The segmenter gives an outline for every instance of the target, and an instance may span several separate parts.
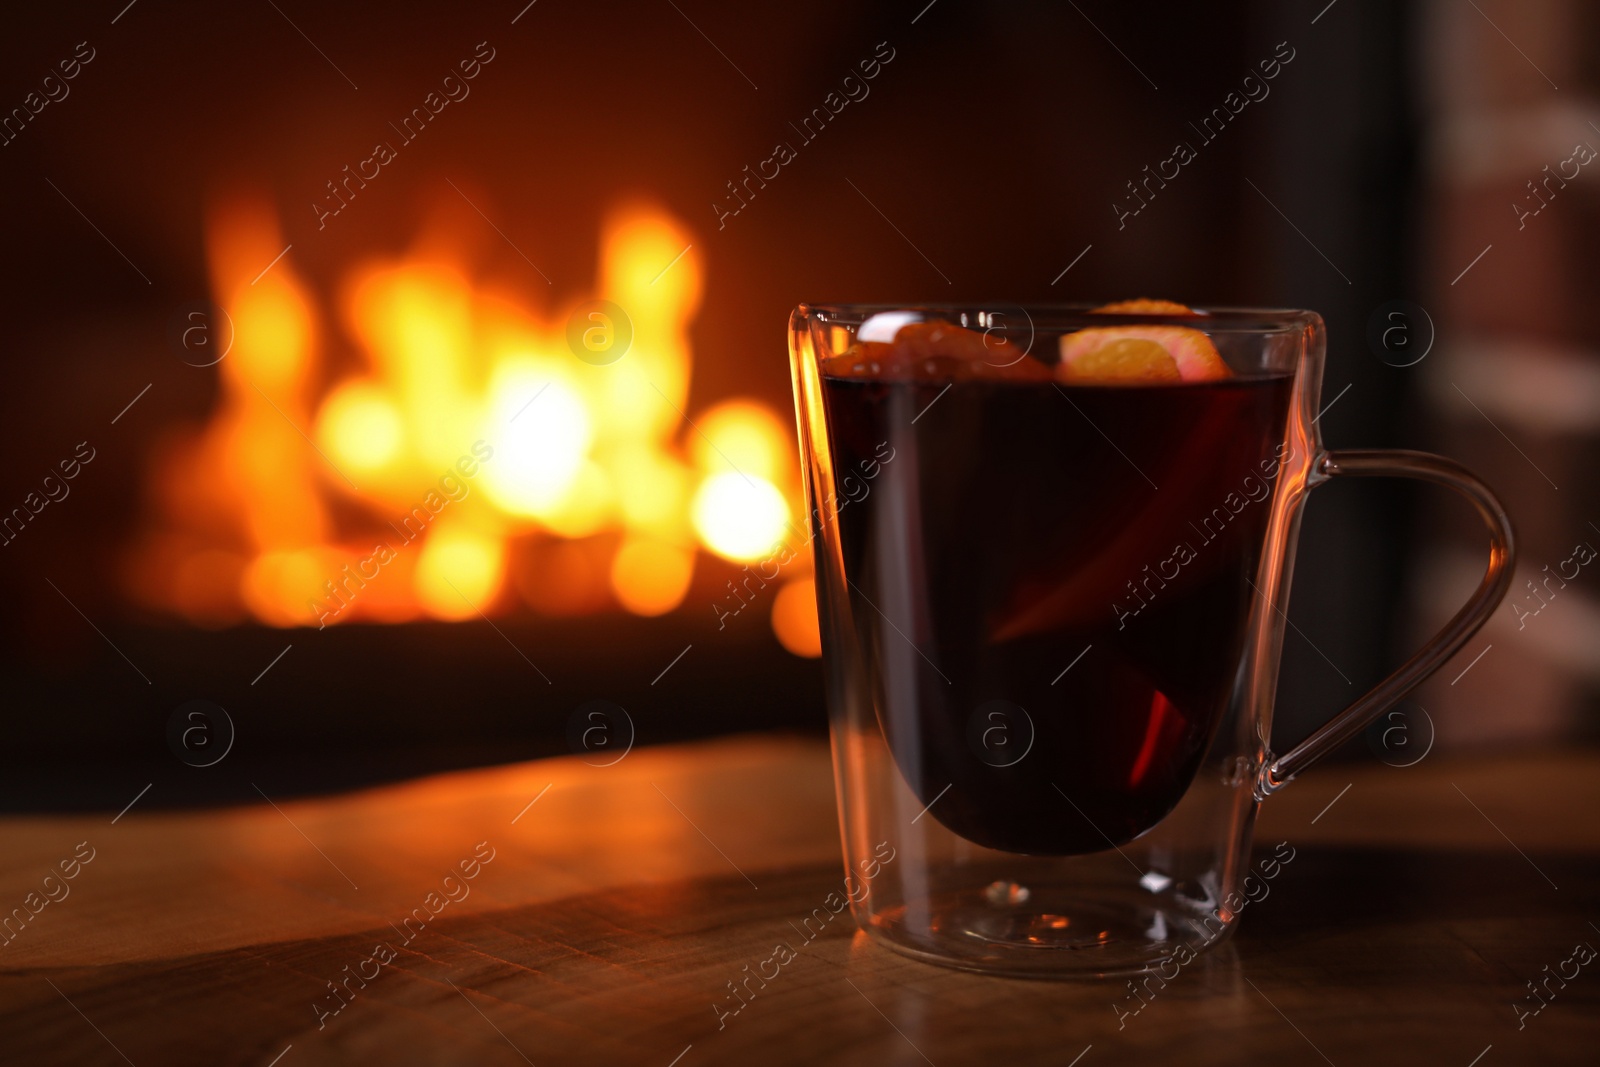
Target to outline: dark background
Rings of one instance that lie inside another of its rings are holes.
[[[1451,344],[1449,309],[1433,299],[1484,239],[1440,240],[1458,221],[1428,193],[1426,70],[1446,53],[1412,4],[1360,0],[1129,5],[1108,2],[756,5],[684,0],[623,4],[547,0],[485,4],[162,3],[114,1],[8,14],[0,38],[0,109],[13,107],[83,40],[97,57],[0,155],[1,505],[9,509],[86,436],[100,452],[63,504],[49,508],[1,556],[5,808],[111,805],[154,778],[153,804],[249,797],[252,775],[283,791],[327,789],[434,768],[564,751],[567,716],[586,699],[611,698],[630,709],[642,743],[734,729],[825,729],[818,662],[787,656],[758,621],[732,637],[714,634],[699,602],[661,619],[504,620],[505,632],[560,680],[546,687],[493,631],[474,622],[297,633],[246,627],[211,634],[142,614],[119,599],[111,567],[139,522],[146,451],[165,425],[206,417],[215,379],[177,360],[166,333],[181,306],[208,293],[202,242],[205,206],[233,190],[265,191],[278,203],[296,269],[316,286],[366,257],[403,250],[423,218],[441,211],[480,245],[489,271],[553,314],[589,287],[601,215],[626,197],[648,197],[688,222],[707,264],[690,411],[742,392],[789,404],[784,319],[798,301],[1096,301],[1151,294],[1197,304],[1313,307],[1330,325],[1325,401],[1351,386],[1320,423],[1331,446],[1501,448],[1486,426],[1453,438],[1428,414],[1418,369],[1387,366],[1366,343],[1368,318],[1396,298],[1433,306],[1441,351]],[[1420,536],[1468,527],[1466,510],[1402,485],[1363,483],[1319,491],[1303,528],[1277,728],[1280,749],[1381,677],[1443,612],[1407,607]],[[471,87],[320,233],[310,203],[483,40],[497,52]],[[721,231],[712,207],[744,166],[758,161],[882,42],[895,51],[862,101],[850,105]],[[230,760],[204,772],[180,765],[165,748],[167,715],[193,697],[225,705],[241,731]],[[1211,145],[1189,130],[1282,43],[1295,58]],[[1111,204],[1183,138],[1200,156],[1121,230]],[[550,286],[458,200],[452,180],[553,280]],[[647,681],[688,642],[703,651],[654,688]],[[1484,473],[1497,485],[1534,477],[1514,458]],[[289,641],[296,647],[257,687],[247,683]],[[147,381],[153,389],[114,427],[108,422]],[[84,616],[149,674],[142,682]],[[1550,228],[1586,224],[1576,209]]]

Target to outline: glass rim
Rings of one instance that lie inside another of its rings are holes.
[[[1011,314],[1022,312],[1033,324],[1056,328],[1073,328],[1110,325],[1179,325],[1214,332],[1275,333],[1322,327],[1323,319],[1318,313],[1307,309],[1221,306],[1193,308],[1195,314],[1150,314],[1096,311],[1097,304],[1060,302],[1015,302],[977,301],[973,302],[891,303],[800,303],[792,313],[804,319],[844,326],[858,326],[878,314],[903,313],[949,318],[998,313]]]

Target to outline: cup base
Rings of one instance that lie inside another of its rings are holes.
[[[866,932],[888,948],[921,961],[988,974],[1017,977],[1071,979],[1135,974],[1172,958],[1186,947],[1192,956],[1223,941],[1235,923],[1220,925],[1213,915],[1207,927],[1194,912],[1175,903],[1153,902],[1135,906],[1125,899],[1100,899],[1082,892],[1032,890],[1014,883],[996,882],[986,887],[946,892],[910,904],[886,908],[864,918]]]

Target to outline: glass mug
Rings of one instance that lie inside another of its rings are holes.
[[[919,959],[990,973],[1048,976],[1122,974],[1217,944],[1292,850],[1250,866],[1251,830],[1259,803],[1374,720],[1460,649],[1498,604],[1512,578],[1513,532],[1502,506],[1482,483],[1451,460],[1411,451],[1325,451],[1315,423],[1326,339],[1322,319],[1309,311],[1212,309],[1192,317],[1108,314],[1075,307],[802,305],[791,315],[789,340],[806,488],[811,517],[832,749],[847,870],[876,869],[871,892],[851,901],[857,924],[885,945]],[[1272,753],[1269,734],[1299,520],[1308,492],[1336,476],[1417,478],[1452,488],[1473,503],[1491,534],[1488,570],[1469,602],[1399,670],[1285,754]],[[1218,381],[1082,384],[1056,378],[1058,339],[1083,328],[1154,326],[1200,328],[1233,373]],[[959,357],[934,348],[878,366],[875,357],[906,323],[956,324]],[[890,841],[892,861],[874,851]]]

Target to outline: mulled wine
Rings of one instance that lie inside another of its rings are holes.
[[[1257,571],[1280,467],[1293,459],[1283,442],[1292,380],[1283,375],[1082,383],[1031,355],[999,372],[988,361],[913,357],[894,363],[886,349],[830,362],[822,371],[832,465],[837,472],[882,465],[868,492],[836,513],[852,625],[884,735],[904,781],[944,826],[979,846],[1019,853],[1065,855],[1100,851],[1136,838],[1166,817],[1189,787],[1240,679]]]

